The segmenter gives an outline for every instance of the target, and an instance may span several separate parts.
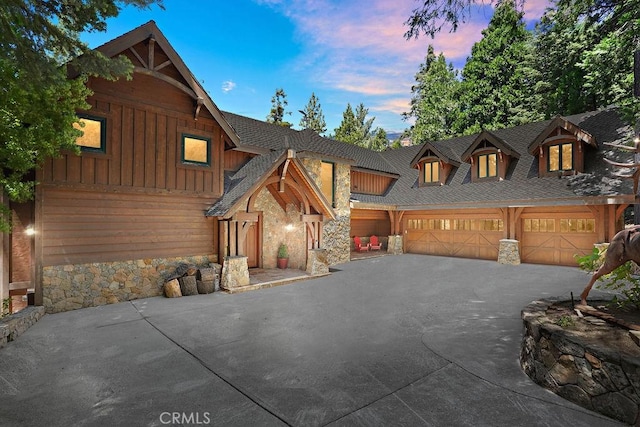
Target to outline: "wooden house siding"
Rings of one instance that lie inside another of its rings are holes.
[[[170,194],[163,194],[81,191],[76,188],[66,188],[44,187],[45,200],[42,204],[42,253],[44,266],[157,258],[214,254],[215,219],[204,217],[204,212],[212,203],[212,198]]]
[[[391,234],[391,226],[388,212],[380,210],[372,210],[352,209],[350,219],[350,231],[351,237],[355,236],[364,237],[374,235],[386,237]]]
[[[187,115],[148,106],[140,103],[136,104],[115,100],[96,94],[89,101],[92,107],[89,111],[92,115],[106,117],[106,153],[83,152],[80,156],[73,153],[65,153],[59,158],[49,160],[44,164],[42,179],[43,183],[95,185],[110,187],[125,187],[184,191],[192,193],[206,193],[215,198],[221,197],[223,190],[223,134],[219,125],[212,119],[201,117],[196,121]],[[183,132],[211,139],[211,166],[194,166],[181,163],[181,139]],[[167,85],[161,81],[157,84]]]
[[[252,158],[256,155],[253,154],[234,150],[230,150],[224,152],[224,171],[237,171]]]
[[[351,170],[351,192],[355,193],[377,195],[383,195],[387,190],[389,186],[394,180],[392,177],[384,176]]]

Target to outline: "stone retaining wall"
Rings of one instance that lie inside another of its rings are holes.
[[[44,307],[40,306],[27,306],[26,308],[16,313],[6,316],[0,320],[0,347],[2,347],[11,341],[15,340],[20,335],[24,333],[27,329],[38,321],[45,313]]]
[[[182,263],[193,264],[197,266],[207,266],[211,263],[217,262],[217,255],[174,258],[152,259],[71,265],[48,266],[43,268],[43,304],[47,313],[53,313],[126,301],[161,295],[164,280],[175,272],[175,268]]]
[[[570,401],[589,409],[629,424],[640,423],[640,351],[631,338],[626,330],[610,325],[599,319],[579,319],[580,322],[589,322],[588,332],[565,329],[554,322],[548,315],[548,308],[557,301],[544,300],[533,302],[523,309],[522,316],[525,328],[520,357],[520,362],[523,369],[533,381]]]

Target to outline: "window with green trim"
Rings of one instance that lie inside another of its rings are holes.
[[[104,153],[106,152],[106,118],[86,115],[79,115],[78,122],[73,124],[75,128],[83,132],[83,135],[76,139],[76,144],[84,151]]]
[[[552,172],[557,171],[564,171],[573,170],[573,143],[566,143],[564,144],[552,145],[548,147],[549,152],[548,171]]]
[[[203,137],[189,134],[182,134],[181,159],[183,163],[188,164],[206,166],[210,166],[211,162],[211,139]]]
[[[321,164],[321,190],[328,201],[335,207],[335,163],[322,161]]]
[[[497,176],[497,153],[491,153],[489,154],[484,154],[478,155],[478,178],[488,178]]]

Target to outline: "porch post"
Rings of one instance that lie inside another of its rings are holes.
[[[9,233],[1,233],[0,236],[0,301],[3,301],[4,299],[9,297],[9,282],[10,254],[10,237]],[[5,193],[0,191],[0,205],[8,208],[7,197]]]

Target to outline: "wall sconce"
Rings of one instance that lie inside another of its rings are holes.
[[[289,223],[285,226],[285,231],[289,232],[293,231],[294,227],[293,224]]]
[[[25,231],[24,231],[27,236],[31,236],[35,235],[35,228],[32,226],[30,225],[26,227]]]

